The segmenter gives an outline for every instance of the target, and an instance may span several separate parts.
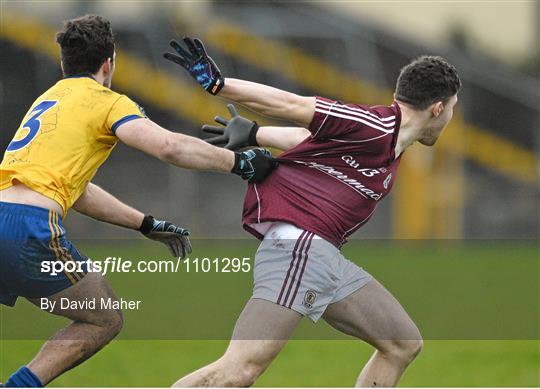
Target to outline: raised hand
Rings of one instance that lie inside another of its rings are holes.
[[[182,47],[176,40],[171,40],[170,45],[177,53],[165,52],[163,57],[181,66],[189,72],[189,73],[205,90],[213,95],[217,95],[224,85],[224,80],[219,69],[213,60],[207,54],[202,41],[196,38],[185,37],[183,40],[186,48]]]

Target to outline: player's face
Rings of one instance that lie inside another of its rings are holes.
[[[434,145],[452,118],[454,108],[458,100],[456,94],[448,99],[447,104],[439,103],[443,105],[439,107],[435,106],[433,109],[439,114],[437,115],[433,114],[433,118],[431,123],[425,130],[424,136],[419,140],[420,143],[427,146],[431,146]]]

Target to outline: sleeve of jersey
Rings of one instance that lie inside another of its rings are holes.
[[[317,96],[316,101],[315,114],[308,128],[311,133],[313,138],[317,139],[338,138],[350,131],[357,123],[354,119],[348,112],[350,109],[345,105],[337,101]]]
[[[114,135],[117,129],[120,125],[132,120],[142,118],[146,118],[146,115],[144,111],[141,107],[126,96],[122,95],[113,105],[109,113],[107,120],[107,126]]]

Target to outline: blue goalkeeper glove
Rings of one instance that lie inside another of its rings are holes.
[[[217,95],[224,85],[224,80],[219,69],[213,60],[207,54],[202,41],[196,38],[185,37],[183,40],[186,46],[187,50],[180,45],[176,40],[171,40],[170,45],[176,52],[177,54],[166,52],[163,57],[181,66],[188,71],[191,76],[208,92],[213,95]]]
[[[175,257],[185,258],[187,254],[192,253],[192,247],[189,238],[189,231],[185,229],[178,227],[170,222],[157,220],[153,216],[147,215],[144,218],[139,231],[148,238],[162,243],[166,245]]]
[[[240,176],[245,180],[251,183],[257,183],[261,182],[277,167],[278,163],[276,159],[272,157],[271,152],[265,149],[253,149],[242,152],[235,152],[235,163],[231,172]]]

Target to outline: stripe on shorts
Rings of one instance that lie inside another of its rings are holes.
[[[78,262],[72,255],[65,246],[62,245],[59,236],[62,235],[62,229],[59,224],[58,219],[58,214],[56,214],[55,223],[55,227],[59,230],[59,235],[56,239],[56,243],[58,248],[62,255],[66,263],[69,262],[74,264],[75,272],[70,273],[79,281],[83,279],[86,274],[81,271],[77,271],[79,264]]]
[[[297,239],[292,253],[292,257],[289,268],[288,270],[281,289],[277,302],[277,304],[284,305],[281,302],[282,297],[287,285],[288,279],[289,281],[290,274],[296,260],[298,247],[308,233],[307,231],[303,231],[299,238]]]
[[[308,254],[314,234],[312,232],[312,234],[308,239],[308,243],[305,252],[303,264],[301,265],[301,269],[297,283],[293,294],[291,298],[291,300],[287,308],[291,308],[294,301],[298,292],[304,272],[308,259]]]
[[[55,242],[57,233],[57,231],[54,225],[53,218],[54,220],[54,212],[50,211],[49,212],[48,222],[51,233],[51,240],[49,244],[49,246],[54,253],[56,259],[61,259],[61,254],[60,254]],[[68,273],[64,269],[63,273],[69,280],[74,285],[77,281]]]
[[[51,231],[52,236],[51,237],[50,247],[53,251],[55,253],[55,257],[65,263],[73,263],[77,270],[77,262],[71,255],[66,248],[61,245],[60,241],[60,237],[62,233],[61,228],[58,223],[58,215],[54,212],[50,211],[49,216],[49,227]],[[65,268],[63,272],[73,285],[80,281],[84,277],[84,273],[74,272],[68,272]]]
[[[288,289],[283,301],[277,303],[290,308],[295,298],[295,296],[299,288],[305,267],[305,263],[307,262],[308,253],[314,233],[304,231],[304,235],[300,237],[293,253],[293,259],[292,261],[280,294],[280,301],[285,289]],[[291,272],[294,266],[294,270],[291,278]],[[297,278],[297,275],[300,269],[300,273]],[[295,291],[291,296],[291,291]],[[300,242],[300,246],[298,249],[298,244]],[[289,303],[289,295],[291,299]]]

